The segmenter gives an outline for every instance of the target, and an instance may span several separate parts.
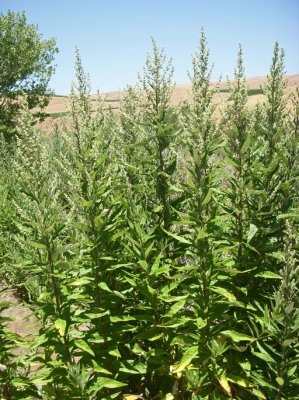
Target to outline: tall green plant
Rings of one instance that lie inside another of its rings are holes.
[[[138,87],[126,91],[119,114],[104,110],[102,98],[95,104],[90,94],[90,84],[77,51],[76,56],[76,79],[70,98],[69,121],[45,139],[34,127],[28,110],[24,109],[20,119],[16,153],[0,161],[2,189],[0,215],[0,272],[23,289],[23,304],[38,318],[39,335],[22,341],[7,330],[0,316],[0,393],[12,398],[79,399],[111,399],[212,400],[230,398],[243,400],[296,398],[298,348],[297,281],[298,237],[298,124],[286,114],[284,97],[283,54],[275,47],[273,62],[265,91],[267,101],[252,113],[247,108],[247,92],[242,51],[240,47],[234,82],[229,83],[230,92],[223,123],[219,126],[215,119],[215,108],[206,36],[202,29],[198,49],[192,59],[190,102],[178,110],[171,106],[172,67],[165,54],[154,42]],[[17,344],[26,347],[27,353],[14,363],[10,354]],[[299,100],[294,98],[295,110]]]
[[[173,87],[171,82],[172,72],[171,63],[166,61],[165,53],[153,42],[153,52],[147,59],[143,75],[140,79],[141,102],[138,110],[142,132],[134,144],[144,147],[139,152],[140,159],[134,158],[134,166],[143,176],[140,180],[144,192],[136,191],[129,216],[128,229],[126,236],[128,242],[126,246],[128,266],[125,275],[131,299],[127,307],[131,315],[134,334],[128,344],[130,351],[130,363],[141,375],[142,394],[146,397],[163,396],[171,392],[176,379],[170,372],[170,367],[175,361],[178,355],[171,343],[178,325],[171,307],[177,298],[171,294],[180,284],[176,276],[176,267],[178,256],[175,245],[178,236],[173,233],[172,219],[174,215],[172,208],[178,197],[172,187],[176,166],[174,147],[177,133],[176,116],[170,104],[170,98]]]
[[[273,381],[277,390],[273,394],[276,400],[289,399],[295,399],[297,394],[299,382],[296,376],[299,357],[298,346],[299,319],[298,306],[298,254],[294,247],[299,245],[295,235],[294,229],[289,220],[286,220],[286,233],[284,255],[283,259],[284,265],[281,271],[281,284],[276,294],[274,311],[272,316],[273,320],[273,328],[272,333],[274,338],[277,351],[271,348],[275,362],[271,364],[270,370],[273,374]]]
[[[248,223],[248,211],[247,188],[250,185],[248,172],[250,160],[249,155],[249,149],[251,142],[249,127],[249,115],[246,109],[246,104],[248,96],[244,72],[242,48],[239,48],[237,67],[234,73],[234,86],[230,83],[230,88],[231,92],[227,108],[228,131],[227,132],[227,154],[228,166],[230,173],[230,178],[228,182],[228,186],[230,190],[227,198],[231,200],[228,206],[233,217],[232,235],[232,246],[236,256],[235,265],[238,271],[244,270],[244,262],[246,262],[244,255],[246,239],[246,234],[249,228]]]
[[[248,96],[244,71],[242,49],[240,45],[238,54],[237,65],[234,74],[234,83],[229,82],[230,94],[226,111],[226,119],[227,123],[225,132],[226,140],[224,166],[225,172],[222,187],[225,193],[223,207],[224,238],[227,242],[222,256],[229,278],[224,283],[229,302],[229,309],[226,322],[227,326],[226,330],[222,331],[228,348],[225,353],[228,363],[226,370],[226,376],[234,396],[239,399],[264,398],[263,391],[259,381],[254,378],[254,369],[258,370],[259,363],[257,360],[255,367],[251,362],[251,353],[255,354],[255,346],[259,347],[265,333],[265,327],[262,323],[257,329],[257,323],[261,318],[261,304],[267,304],[266,300],[272,293],[267,282],[267,278],[272,277],[270,269],[264,269],[257,260],[259,252],[256,248],[257,241],[262,248],[265,244],[259,235],[259,210],[256,204],[258,192],[255,181],[260,177],[258,152],[265,149],[257,149],[253,131],[252,116],[246,106]],[[256,288],[261,285],[265,285],[262,293],[256,293]],[[261,365],[262,370],[266,365]]]
[[[170,181],[176,167],[176,158],[173,149],[174,139],[177,132],[175,124],[175,116],[170,105],[171,96],[174,86],[172,82],[173,68],[171,60],[167,60],[164,50],[159,48],[152,38],[152,55],[148,55],[143,75],[139,77],[140,85],[144,99],[141,105],[143,113],[143,122],[146,128],[146,133],[144,140],[149,142],[146,144],[147,154],[148,176],[153,180],[150,184],[155,187],[158,204],[152,199],[149,199],[152,209],[156,207],[161,207],[160,217],[164,227],[167,231],[170,226]],[[149,179],[146,183],[149,184]]]
[[[274,48],[274,53],[267,82],[263,89],[266,99],[260,119],[259,127],[257,129],[258,138],[257,139],[262,150],[260,153],[260,168],[262,173],[259,178],[259,182],[256,182],[264,192],[264,203],[260,210],[263,215],[263,229],[265,237],[270,237],[274,233],[277,249],[283,241],[283,233],[284,227],[276,218],[282,206],[284,195],[284,185],[281,178],[284,174],[284,157],[288,157],[288,143],[290,139],[287,126],[288,122],[286,106],[285,90],[287,83],[284,73],[284,52],[276,42]],[[267,249],[265,246],[263,258]]]
[[[146,148],[145,131],[142,127],[142,115],[140,107],[141,97],[141,92],[136,87],[128,86],[124,92],[121,104],[120,127],[121,131],[119,135],[122,140],[121,144],[123,152],[123,158],[125,162],[125,169],[129,182],[132,186],[132,192],[134,193],[138,191],[140,196],[146,186],[144,182],[146,172],[145,171],[146,155],[145,146]]]

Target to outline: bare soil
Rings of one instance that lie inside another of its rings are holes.
[[[5,288],[5,285],[0,285],[0,302],[10,303],[9,306],[1,313],[0,317],[3,317],[11,319],[6,323],[7,328],[12,332],[24,338],[25,337],[27,338],[33,335],[38,335],[39,327],[38,322],[35,317],[32,313],[29,308],[22,304],[15,289]],[[16,353],[19,354],[23,349],[16,349]]]

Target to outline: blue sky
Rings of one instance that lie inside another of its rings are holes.
[[[19,11],[24,10],[29,22],[38,25],[39,30],[45,38],[56,37],[59,53],[56,57],[56,72],[51,81],[51,86],[57,94],[69,94],[71,82],[74,78],[74,61],[75,47],[79,47],[85,69],[89,72],[93,92],[99,91],[120,90],[128,84],[134,84],[137,79],[137,73],[142,70],[146,56],[151,46],[151,35],[164,48],[168,56],[172,56],[175,69],[174,80],[178,83],[188,82],[187,70],[191,70],[191,55],[197,46],[201,26],[205,27],[210,51],[210,59],[214,66],[213,79],[217,80],[220,74],[224,77],[232,75],[235,66],[238,44],[241,43],[244,51],[244,60],[247,76],[267,75],[271,62],[274,43],[276,39],[286,52],[285,64],[287,74],[299,73],[299,0],[147,0],[0,0],[0,12],[5,14],[9,10]]]

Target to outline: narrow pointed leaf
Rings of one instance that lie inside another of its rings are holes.
[[[172,372],[174,373],[178,373],[183,371],[192,361],[198,354],[198,346],[194,346],[189,348],[188,348],[183,355],[181,359],[176,368],[174,368]]]
[[[96,390],[99,391],[104,388],[111,389],[119,388],[125,386],[126,386],[126,384],[119,381],[114,380],[109,378],[103,377],[99,377],[96,382]]]
[[[76,340],[74,342],[77,347],[90,354],[94,356],[95,356],[95,355],[93,351],[90,347],[84,340],[80,339]]]
[[[231,389],[228,382],[227,377],[224,375],[223,374],[219,380],[219,382],[220,384],[227,394],[231,396],[232,392],[231,394]]]
[[[183,237],[175,234],[162,228],[163,231],[169,236],[170,236],[176,240],[182,243],[186,244],[190,244],[192,243]]]
[[[239,332],[237,332],[233,330],[227,330],[220,333],[222,334],[222,335],[230,337],[233,341],[239,343],[237,342],[246,341],[251,342],[255,340],[255,338],[249,336]]]

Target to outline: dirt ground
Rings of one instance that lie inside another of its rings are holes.
[[[31,335],[38,335],[39,326],[37,320],[27,307],[21,304],[19,300],[15,289],[5,288],[4,285],[0,285],[0,303],[2,302],[9,303],[9,306],[1,313],[1,317],[12,319],[6,323],[8,329],[13,332],[23,337],[27,337]]]

